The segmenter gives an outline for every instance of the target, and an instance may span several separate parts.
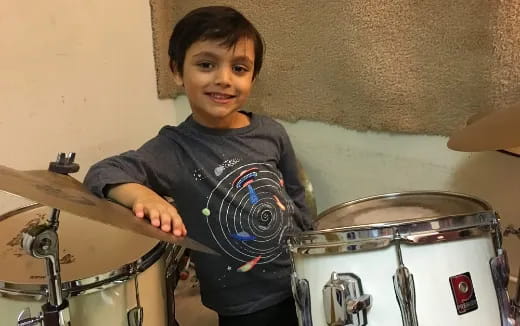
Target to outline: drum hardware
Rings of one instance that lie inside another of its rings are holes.
[[[349,273],[340,273],[332,272],[331,277],[322,290],[323,294],[323,301],[326,320],[328,325],[333,326],[363,326],[368,324],[367,315],[367,311],[372,307],[372,299],[371,295],[363,294],[361,281],[356,275]]]
[[[300,326],[312,326],[311,308],[309,282],[305,279],[299,279],[295,273],[291,273],[291,279],[292,291],[294,296],[297,314],[300,322]]]
[[[501,316],[501,326],[516,326],[512,302],[510,300],[507,291],[507,287],[509,279],[509,267],[506,252],[502,249],[498,250],[498,255],[490,260],[490,264],[493,280],[495,287],[497,298],[499,302],[499,308]]]
[[[395,294],[400,308],[403,322],[403,326],[417,326],[418,324],[416,308],[416,303],[415,288],[413,276],[403,262],[401,247],[400,243],[402,239],[398,231],[396,229],[395,236],[395,242],[398,261],[398,267],[393,277]]]
[[[42,312],[38,317],[18,318],[18,325],[30,326],[43,323],[44,326],[70,326],[70,317],[68,301],[63,298],[62,285],[60,273],[59,250],[59,241],[57,233],[59,222],[59,209],[53,208],[46,225],[37,225],[28,229],[23,235],[21,246],[27,253],[36,258],[45,259],[48,284],[47,303],[42,306]],[[56,161],[49,164],[49,171],[66,175],[75,172],[79,171],[79,165],[74,163],[75,153],[59,153]],[[19,316],[26,317],[25,311]]]

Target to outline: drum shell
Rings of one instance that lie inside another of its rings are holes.
[[[488,261],[496,255],[493,243],[489,237],[476,238],[425,245],[402,245],[403,260],[415,279],[417,313],[420,325],[430,326],[445,325],[499,325],[500,319],[495,290]],[[343,273],[353,273],[361,279],[364,293],[372,295],[373,304],[367,316],[370,325],[402,326],[401,312],[395,297],[392,278],[397,268],[395,246],[390,246],[385,248],[371,251],[324,255],[309,255],[293,254],[295,272],[299,279],[308,279],[311,296],[311,311],[314,326],[325,326],[322,290],[324,285],[329,281],[332,272]],[[448,277],[463,273],[470,271],[474,286],[479,309],[465,315],[457,315]],[[444,264],[437,264],[440,260]]]
[[[305,279],[309,282],[312,319],[314,326],[326,325],[322,291],[334,272],[355,274],[361,280],[363,292],[372,295],[372,305],[367,315],[368,325],[380,325],[399,326],[403,325],[400,308],[396,299],[393,280],[398,264],[395,231],[400,229],[404,234],[400,246],[404,264],[413,275],[415,287],[417,313],[419,325],[499,325],[501,319],[495,286],[491,273],[490,260],[496,256],[500,244],[499,220],[487,203],[468,196],[441,192],[418,192],[412,193],[382,195],[340,205],[327,211],[337,214],[337,210],[348,206],[365,205],[372,199],[382,199],[392,201],[393,198],[429,195],[456,199],[470,202],[468,206],[475,206],[476,210],[463,215],[461,211],[455,211],[453,216],[422,216],[404,221],[387,221],[362,225],[348,224],[317,231],[306,232],[290,239],[290,245],[293,269],[298,279]],[[470,272],[479,309],[466,314],[458,315],[448,278]]]

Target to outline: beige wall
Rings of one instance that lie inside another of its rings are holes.
[[[156,94],[154,63],[152,53],[150,13],[148,2],[118,0],[104,1],[57,0],[53,1],[0,1],[0,164],[20,169],[45,169],[58,151],[76,151],[82,170],[76,176],[81,179],[90,165],[108,154],[116,153],[138,145],[155,134],[162,125],[176,120],[171,100],[158,100]]]

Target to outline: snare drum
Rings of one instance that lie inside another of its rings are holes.
[[[62,211],[59,220],[59,251],[62,285],[64,296],[69,302],[69,309],[72,326],[92,326],[107,325],[122,326],[137,325],[134,314],[127,313],[138,306],[138,300],[143,308],[143,326],[168,325],[166,299],[165,270],[165,253],[167,246],[159,241],[73,215]],[[31,204],[0,216],[1,225],[0,230],[0,263],[0,325],[16,325],[20,312],[29,307],[33,316],[39,315],[42,304],[46,303],[47,278],[44,260],[32,257],[22,250],[20,246],[23,231],[32,226],[45,223],[51,208],[35,204]]]
[[[293,263],[293,290],[301,326],[345,325],[426,326],[451,325],[513,325],[506,288],[508,276],[508,265],[502,250],[498,218],[488,204],[476,198],[465,195],[441,192],[412,192],[376,196],[338,205],[322,213],[318,219],[316,231],[305,232],[290,239],[289,246]]]

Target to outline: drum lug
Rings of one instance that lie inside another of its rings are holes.
[[[372,305],[372,299],[371,295],[363,294],[361,280],[356,275],[349,273],[340,273],[332,272],[331,278],[323,288],[323,301],[326,320],[328,325],[333,326],[362,326],[368,324],[367,317],[367,311]]]
[[[291,281],[292,289],[296,307],[299,324],[301,326],[312,326],[311,308],[310,295],[309,282],[305,279],[299,279],[295,273],[291,273]]]
[[[134,279],[135,290],[136,296],[136,307],[132,308],[127,312],[128,326],[142,326],[143,324],[144,313],[143,308],[140,304],[139,287],[138,279],[138,275],[136,275]]]
[[[399,232],[395,230],[394,236],[398,263],[398,267],[393,277],[394,289],[401,312],[403,322],[403,326],[417,326],[418,324],[416,305],[416,297],[414,279],[408,268],[404,265],[401,248],[401,244],[402,238]]]
[[[142,326],[143,324],[143,309],[140,305],[129,310],[127,314],[128,322],[128,326]]]
[[[417,326],[418,324],[416,309],[415,291],[413,275],[409,271],[405,266],[401,265],[397,270],[395,275],[393,277],[394,284],[394,288],[398,302],[400,308],[404,326]]]

